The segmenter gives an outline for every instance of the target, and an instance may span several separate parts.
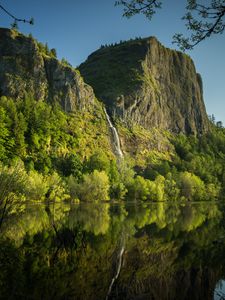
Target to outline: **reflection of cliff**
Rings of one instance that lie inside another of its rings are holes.
[[[152,238],[145,235],[137,239],[135,244],[126,254],[123,267],[118,281],[112,293],[111,299],[149,299],[158,299],[162,300],[170,299],[183,300],[212,299],[213,292],[217,281],[223,276],[225,269],[222,265],[224,260],[222,256],[225,246],[220,246],[214,251],[214,245],[211,240],[211,245],[207,247],[205,241],[205,245],[202,249],[200,245],[201,241],[198,245],[199,250],[195,249],[191,247],[192,233],[190,237],[184,236],[172,241],[165,242],[169,237],[165,232],[160,234],[155,233]],[[199,242],[203,236],[199,234]]]
[[[114,295],[111,299],[127,299],[131,300],[135,299],[142,300],[149,300],[158,299],[162,300],[166,299],[181,300],[211,300],[213,295],[214,288],[217,281],[221,274],[213,270],[207,270],[196,269],[192,269],[178,272],[171,277],[164,277],[156,278],[153,276],[145,280],[138,279],[134,281],[135,279],[129,278],[127,283],[118,284],[116,290],[114,291]],[[115,296],[116,295],[123,295],[121,296]]]

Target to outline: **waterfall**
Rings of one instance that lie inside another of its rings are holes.
[[[109,287],[108,292],[106,298],[106,300],[108,299],[111,293],[112,288],[115,281],[118,277],[119,276],[122,264],[122,259],[125,248],[124,241],[121,246],[120,253],[119,251],[118,258],[118,262],[117,264],[115,276],[113,277]]]
[[[122,150],[121,150],[119,137],[118,133],[116,129],[113,125],[107,112],[105,108],[104,109],[104,110],[109,126],[112,133],[113,139],[113,143],[115,148],[116,154],[118,157],[122,158],[123,156]]]

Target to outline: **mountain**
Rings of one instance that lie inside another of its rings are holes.
[[[56,57],[54,50],[49,50],[47,46],[40,43],[31,36],[26,36],[15,30],[0,28],[0,153],[0,160],[7,162],[14,157],[19,157],[24,161],[31,161],[33,165],[41,170],[53,168],[60,161],[75,155],[82,161],[88,158],[100,149],[109,157],[113,157],[108,125],[102,104],[96,98],[92,88],[84,82],[79,72],[64,60],[60,61]]]
[[[209,128],[209,124],[203,99],[202,81],[200,75],[196,72],[194,64],[189,56],[180,52],[166,48],[154,37],[133,40],[126,42],[122,42],[119,44],[103,47],[90,55],[86,61],[80,65],[79,69],[86,82],[92,86],[97,97],[105,103],[112,115],[120,118],[127,124],[138,124],[147,129],[157,128],[171,131],[175,133],[194,134],[201,134],[207,132]]]
[[[139,39],[108,47],[104,47],[89,56],[86,62],[81,65],[78,71],[63,59],[61,61],[56,58],[56,51],[38,42],[31,36],[26,36],[14,30],[0,29],[0,180],[8,190],[0,190],[0,207],[11,193],[15,193],[15,199],[73,199],[84,201],[115,199],[168,200],[196,200],[215,199],[224,194],[225,130],[208,122],[202,95],[202,85],[200,77],[196,72],[192,60],[186,55],[163,47],[155,38]]]
[[[16,99],[22,98],[26,94],[33,95],[36,100],[48,100],[49,103],[58,102],[64,110],[68,112],[84,108],[89,106],[93,106],[95,97],[92,88],[84,82],[78,71],[65,63],[60,62],[45,46],[35,40],[30,36],[28,37],[14,30],[2,28],[0,30],[0,97],[2,95]]]

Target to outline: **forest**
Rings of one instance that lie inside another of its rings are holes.
[[[95,143],[96,139],[91,136],[98,128],[95,122],[99,122],[99,128],[103,126],[101,116],[95,120],[88,119],[87,112],[85,117],[75,113],[67,113],[62,110],[59,105],[35,100],[28,95],[23,99],[15,101],[9,98],[1,97],[0,102],[0,156],[1,208],[6,201],[17,203],[27,200],[43,201],[50,200],[60,201],[65,200],[84,201],[131,200],[173,201],[192,200],[210,200],[223,198],[225,177],[225,129],[217,126],[211,122],[211,129],[208,133],[198,137],[193,135],[187,136],[182,134],[170,135],[170,142],[173,148],[173,153],[170,159],[162,158],[155,160],[147,157],[141,167],[126,156],[119,162],[110,150],[104,151],[106,142],[100,139],[98,147]]]

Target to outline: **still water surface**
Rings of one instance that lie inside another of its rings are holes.
[[[4,221],[0,233],[0,299],[79,299],[84,300],[99,299],[160,299],[185,299],[189,300],[202,299],[225,299],[225,206],[219,202],[177,203],[145,203],[137,202],[110,204],[103,203],[87,204],[68,204],[63,203],[41,204],[26,204],[20,208],[20,212],[13,211]]]

